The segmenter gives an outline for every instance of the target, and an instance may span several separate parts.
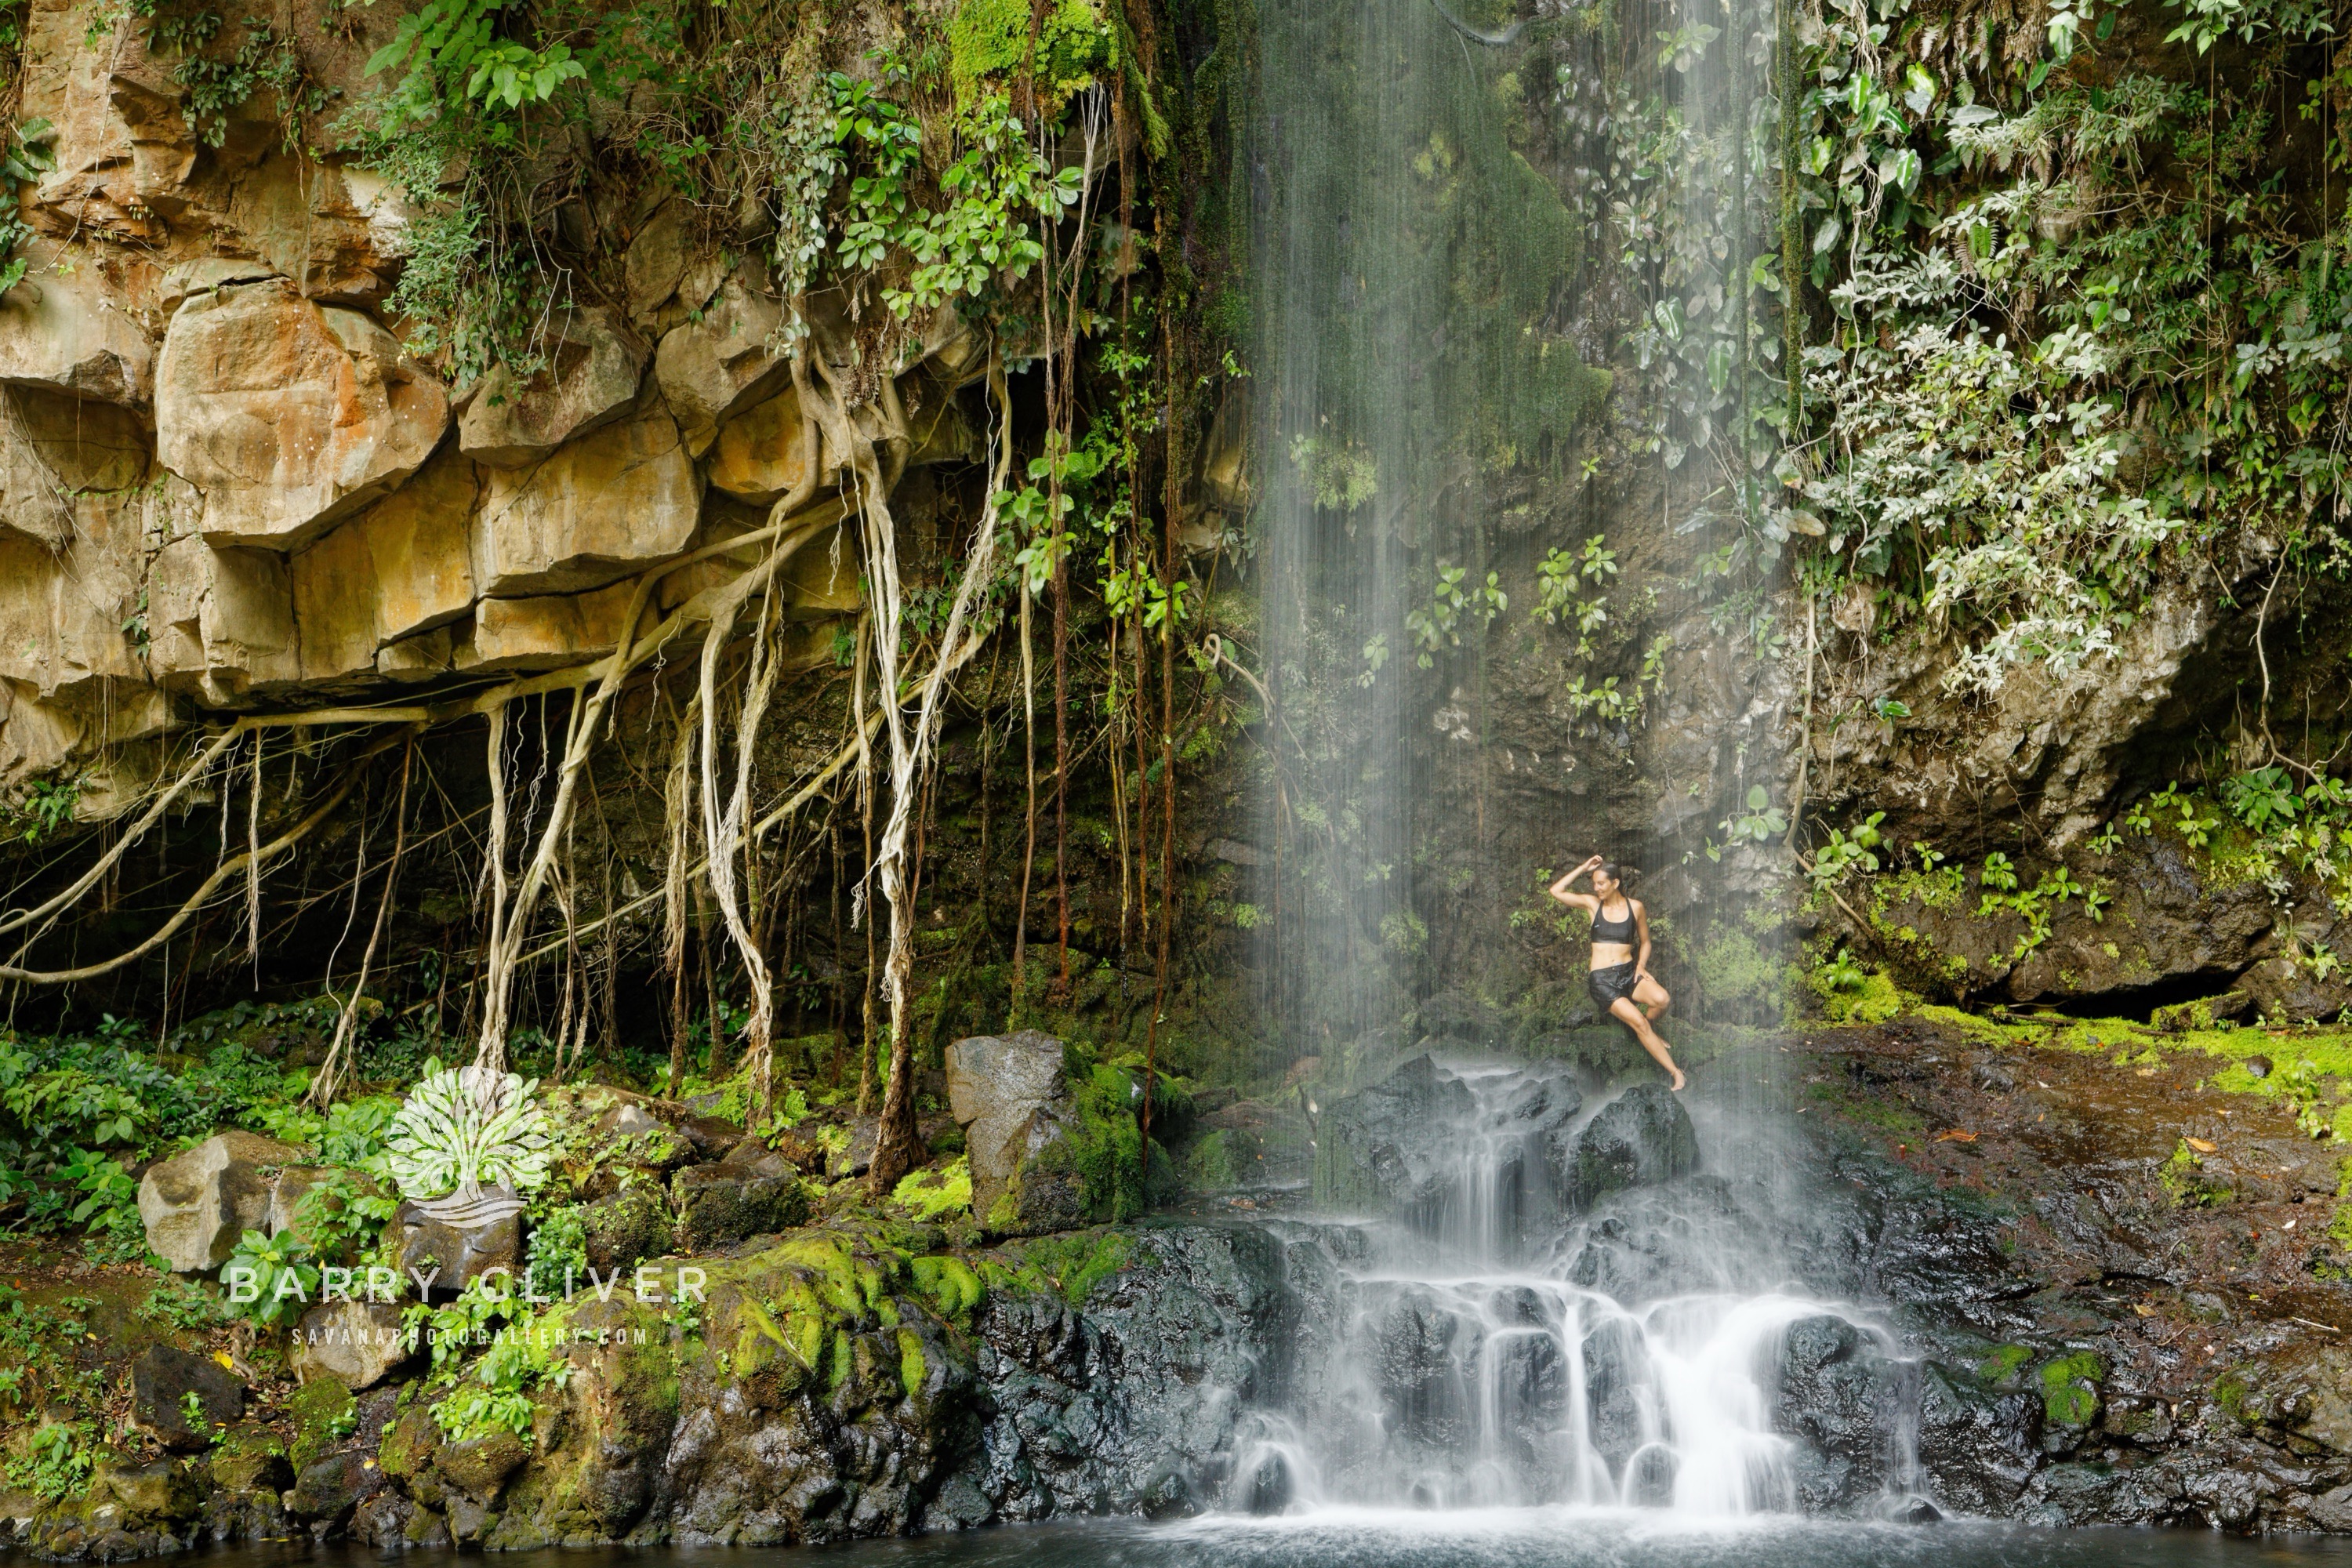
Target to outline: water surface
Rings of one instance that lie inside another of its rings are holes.
[[[504,1552],[486,1561],[496,1568],[2352,1568],[2352,1540],[2302,1537],[2248,1539],[2197,1531],[2058,1530],[1951,1521],[1917,1528],[1769,1517],[1696,1526],[1630,1511],[1531,1509],[1454,1511],[1324,1510],[1268,1520],[1213,1518],[1173,1523],[1093,1521],[1020,1526],[820,1548],[696,1550],[657,1548]],[[230,1548],[203,1556],[203,1568],[378,1568],[383,1559],[357,1546],[274,1544]],[[409,1568],[458,1568],[450,1553],[403,1556]]]

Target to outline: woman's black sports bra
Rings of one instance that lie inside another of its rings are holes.
[[[1636,924],[1630,899],[1627,904],[1627,914],[1622,920],[1612,921],[1603,917],[1601,906],[1595,905],[1591,935],[1594,942],[1631,944],[1636,933]]]

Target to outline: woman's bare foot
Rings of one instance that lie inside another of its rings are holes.
[[[1687,1087],[1687,1079],[1680,1069],[1670,1066],[1669,1070],[1672,1074],[1671,1090],[1675,1092],[1682,1092]]]

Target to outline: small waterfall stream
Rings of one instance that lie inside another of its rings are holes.
[[[1693,1127],[1680,1104],[1654,1084],[1586,1099],[1557,1068],[1441,1065],[1423,1058],[1326,1116],[1325,1140],[1347,1140],[1318,1169],[1326,1194],[1368,1200],[1385,1214],[1278,1220],[1303,1307],[1300,1343],[1237,1451],[1228,1506],[1261,1513],[1333,1507],[1655,1509],[1693,1520],[1798,1510],[1798,1440],[1775,1426],[1779,1370],[1792,1327],[1826,1318],[1896,1352],[1886,1332],[1864,1316],[1791,1290],[1753,1288],[1773,1265],[1753,1226],[1689,1224],[1676,1186],[1708,1182]],[[1627,1290],[1601,1258],[1627,1244],[1653,1258],[1652,1279],[1713,1288]],[[1875,1513],[1899,1517],[1918,1480],[1909,1454],[1887,1455],[1888,1491]],[[1900,1411],[1888,1411],[1887,1430],[1906,1431]]]

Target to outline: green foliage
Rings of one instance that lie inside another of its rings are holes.
[[[344,1168],[336,1168],[302,1195],[294,1211],[293,1226],[320,1258],[351,1264],[375,1254],[383,1230],[398,1209],[398,1200]]]
[[[9,1483],[52,1502],[79,1491],[88,1480],[93,1463],[87,1432],[78,1424],[51,1420],[41,1425],[25,1438],[21,1454],[6,1462],[4,1469]]]
[[[158,1282],[137,1309],[138,1316],[160,1326],[189,1333],[199,1333],[218,1326],[226,1319],[219,1295],[201,1281],[168,1276]]]
[[[1760,846],[1789,832],[1788,818],[1773,805],[1764,785],[1751,785],[1744,798],[1744,808],[1718,823],[1718,830],[1725,835],[1729,847],[1744,845]],[[1705,849],[1709,859],[1719,861],[1722,848],[1710,841]]]
[[[585,1207],[577,1204],[559,1205],[534,1219],[528,1249],[525,1271],[525,1292],[550,1300],[562,1300],[569,1284],[583,1277],[587,1269]]]
[[[143,1227],[137,1206],[138,1184],[116,1157],[89,1150],[76,1150],[58,1173],[83,1195],[68,1215],[71,1222],[105,1236],[143,1240]]]
[[[1423,604],[1407,612],[1404,623],[1421,649],[1415,661],[1423,669],[1434,668],[1434,654],[1448,647],[1460,647],[1462,632],[1474,618],[1483,629],[1507,609],[1508,602],[1496,572],[1487,572],[1484,584],[1465,584],[1469,569],[1439,560],[1429,596]]]
[[[0,841],[5,841],[5,829],[12,816],[21,821],[16,835],[28,843],[37,842],[71,820],[79,788],[79,779],[57,780],[37,779],[27,782],[23,804],[14,811],[0,810]],[[47,119],[37,118],[16,126],[0,143],[0,174],[13,186],[38,182],[54,166],[56,130]],[[12,204],[0,218],[0,299],[25,279],[29,260],[19,253],[24,244],[34,237],[34,230],[19,216]],[[14,31],[19,25],[12,12],[5,15],[5,28]]]
[[[1881,865],[1876,851],[1881,842],[1879,827],[1885,813],[1876,811],[1856,826],[1850,837],[1843,829],[1832,828],[1827,841],[1815,848],[1813,861],[1808,873],[1817,887],[1831,887],[1855,872],[1875,873]]]
[[[1372,453],[1355,443],[1302,433],[1292,437],[1289,452],[1291,461],[1312,489],[1318,507],[1342,512],[1353,512],[1378,494],[1378,463]]]
[[[272,1237],[252,1229],[245,1232],[221,1274],[227,1289],[226,1311],[270,1328],[292,1321],[318,1299],[320,1276],[309,1244],[291,1228]]]
[[[399,68],[399,81],[383,106],[383,131],[392,133],[431,125],[462,108],[474,108],[489,129],[494,145],[511,139],[511,117],[527,107],[550,101],[566,83],[585,79],[588,70],[565,42],[558,41],[535,48],[496,32],[508,8],[506,0],[427,0],[417,11],[402,18],[391,41],[369,58],[365,69],[370,77]]]

